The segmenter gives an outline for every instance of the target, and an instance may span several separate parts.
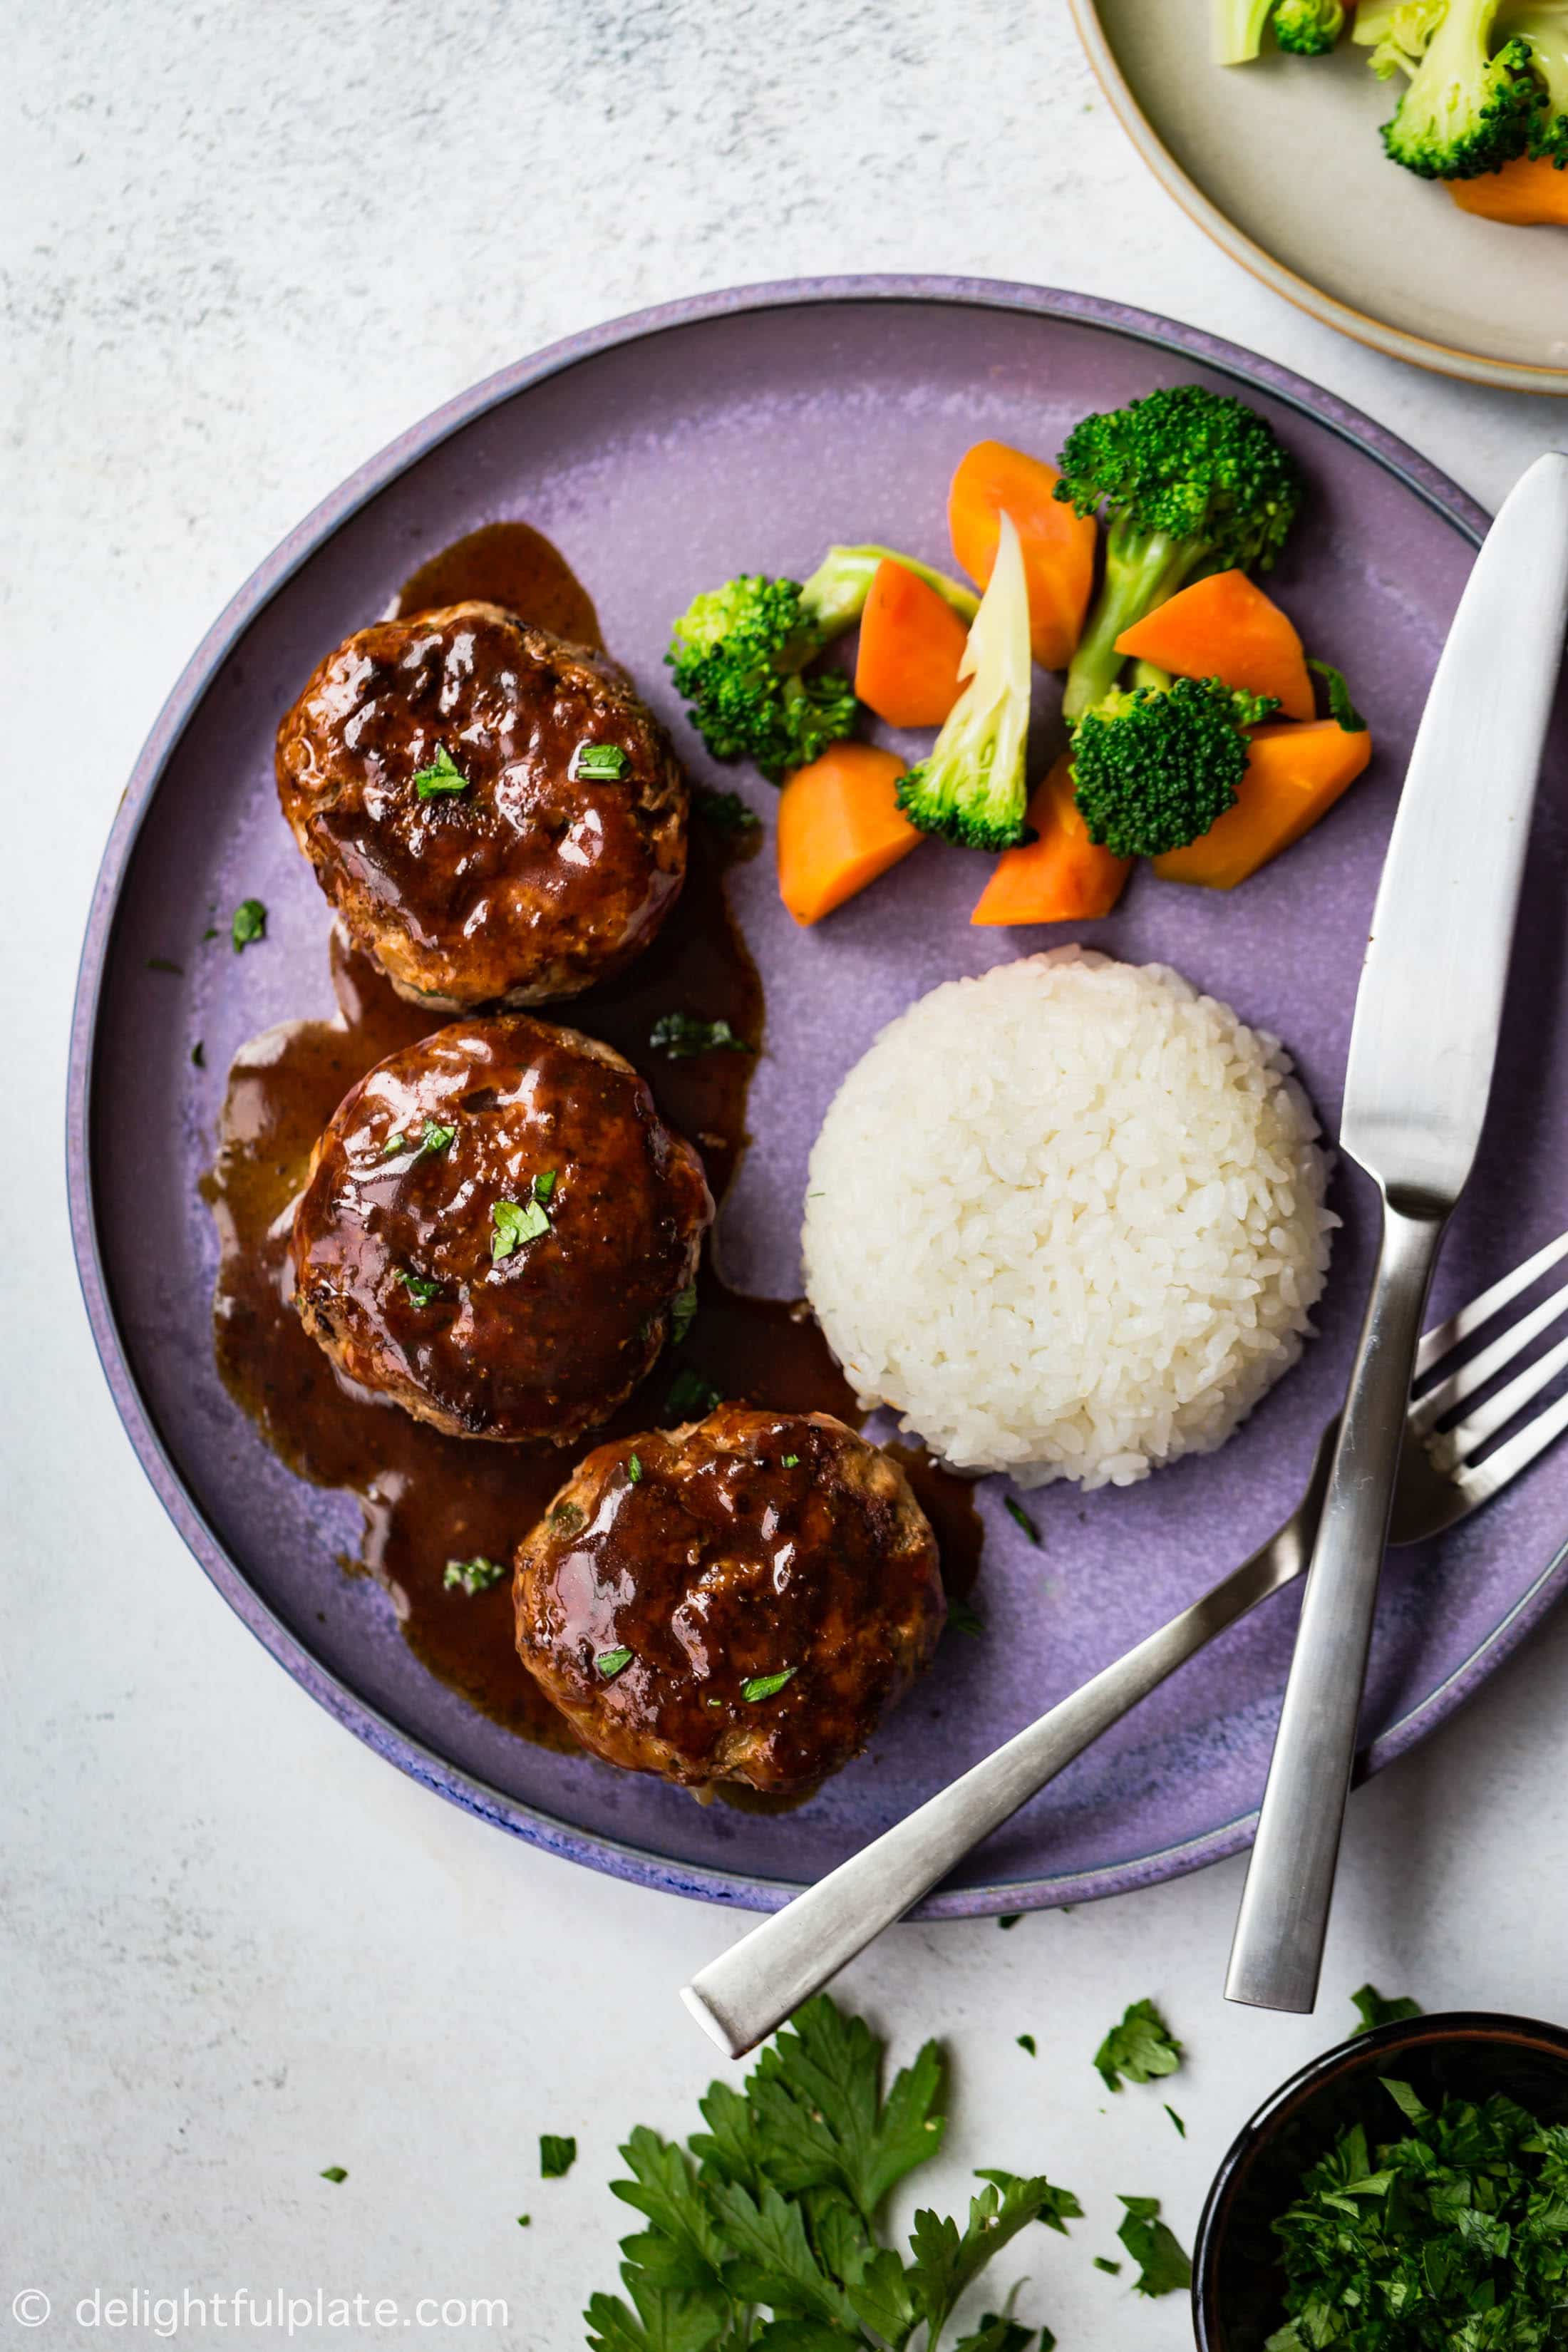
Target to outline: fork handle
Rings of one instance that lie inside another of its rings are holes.
[[[1302,1571],[1322,1482],[1327,1446],[1321,1446],[1309,1495],[1290,1521],[1230,1575],[1007,1743],[730,1948],[682,1990],[682,2000],[704,2030],[733,2058],[751,2049],[926,1893],[981,1840],[1011,1816],[1108,1728],[1230,1623]]]
[[[1379,1260],[1331,1464],[1327,1491],[1308,1569],[1299,1630],[1231,1953],[1225,1994],[1233,2001],[1301,2013],[1314,2007],[1352,1763],[1365,1669],[1422,1314],[1447,1211],[1420,1201],[1403,1206],[1385,1194]]]

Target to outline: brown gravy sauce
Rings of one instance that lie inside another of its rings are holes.
[[[591,1444],[666,1421],[669,1385],[688,1367],[731,1399],[782,1410],[827,1410],[855,1426],[863,1418],[815,1321],[802,1306],[732,1293],[705,1262],[693,1326],[607,1425],[575,1449],[530,1448],[447,1437],[341,1378],[293,1313],[289,1227],[314,1142],[350,1086],[386,1055],[443,1025],[448,1016],[407,1004],[335,926],[330,950],[337,1017],[285,1024],[241,1050],[229,1073],[216,1161],[201,1187],[219,1230],[220,1257],[214,1307],[216,1358],[226,1386],[282,1462],[303,1480],[358,1495],[365,1522],[360,1556],[340,1565],[375,1577],[390,1595],[404,1637],[428,1669],[513,1733],[566,1751],[576,1739],[523,1668],[513,1647],[510,1576],[474,1596],[443,1583],[447,1562],[483,1557],[509,1569],[517,1544]],[[646,1074],[664,1118],[700,1148],[714,1198],[721,1201],[743,1150],[752,1056],[728,1052],[677,1062],[647,1049],[649,1027],[664,1011],[697,1011],[755,1039],[763,1029],[761,980],[729,912],[723,879],[728,865],[755,853],[757,833],[723,836],[694,817],[687,881],[678,909],[646,954],[622,977],[543,1013],[609,1042]],[[523,523],[491,525],[430,559],[407,583],[395,609],[400,614],[472,598],[497,602],[582,643],[600,644],[593,605],[550,543]],[[982,1530],[970,1486],[912,1448],[893,1448],[938,1534],[949,1590],[966,1593],[977,1571]]]

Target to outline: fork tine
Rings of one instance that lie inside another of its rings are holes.
[[[1497,1494],[1568,1430],[1568,1393],[1564,1394],[1475,1468],[1463,1468],[1454,1475],[1453,1483],[1465,1500],[1468,1508],[1473,1508]]]
[[[1474,1394],[1544,1330],[1568,1312],[1568,1287],[1567,1284],[1514,1324],[1415,1402],[1409,1412],[1408,1426],[1413,1435],[1423,1436],[1468,1396]]]
[[[1419,1344],[1415,1364],[1417,1377],[1426,1372],[1568,1254],[1568,1233],[1563,1234],[1503,1277],[1441,1325],[1426,1333]]]
[[[1450,1430],[1433,1441],[1430,1450],[1440,1467],[1451,1468],[1465,1460],[1492,1435],[1502,1429],[1568,1365],[1568,1339],[1564,1339]]]

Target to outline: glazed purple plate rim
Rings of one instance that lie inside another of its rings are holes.
[[[236,641],[297,572],[362,507],[459,429],[511,398],[610,349],[702,322],[793,306],[875,302],[1000,310],[1092,329],[1186,356],[1292,406],[1370,457],[1459,532],[1478,545],[1488,525],[1486,511],[1429,462],[1353,407],[1275,362],[1199,329],[1090,295],[982,278],[881,275],[795,279],[730,289],[641,310],[569,337],[503,369],[436,410],[363,464],[285,537],[234,596],[196,649],[161,710],[132,772],[105,848],[88,917],[73,1013],[67,1100],[67,1175],[75,1255],[90,1329],[116,1410],[160,1501],[206,1574],[244,1622],[301,1687],[377,1753],[438,1794],[545,1851],[641,1885],[742,1908],[776,1910],[801,1890],[796,1882],[691,1864],[570,1824],[457,1767],[369,1705],[277,1618],[226,1552],[170,1455],[136,1377],[108,1289],[91,1181],[90,1120],[100,1005],[110,940],[131,855],[172,753]],[[910,1916],[962,1917],[1058,1906],[1149,1885],[1235,1853],[1251,1841],[1256,1811],[1185,1841],[1079,1873],[933,1892]],[[1467,1699],[1542,1616],[1568,1577],[1566,1542],[1466,1660],[1373,1742],[1359,1762],[1367,1775],[1405,1752]]]

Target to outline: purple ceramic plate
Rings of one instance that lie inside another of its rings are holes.
[[[75,1023],[68,1148],[72,1213],[87,1305],[118,1409],[167,1509],[211,1578],[288,1671],[362,1738],[429,1786],[545,1849],[658,1886],[749,1907],[774,1908],[1083,1680],[1242,1558],[1292,1509],[1342,1385],[1370,1265],[1366,1190],[1342,1175],[1336,1202],[1345,1219],[1316,1346],[1222,1454],[1185,1462],[1131,1491],[1041,1496],[1042,1549],[1031,1549],[984,1487],[984,1639],[954,1642],[864,1758],[793,1814],[747,1815],[514,1739],[428,1675],[398,1635],[385,1594],[333,1565],[359,1534],[355,1502],[298,1484],[264,1447],[218,1383],[209,1334],[215,1237],[196,1192],[233,1051],[269,1022],[329,1010],[326,905],[279,818],[270,771],[274,727],[323,649],[377,614],[418,560],[486,520],[524,516],[549,533],[590,587],[612,646],[668,719],[697,774],[709,773],[660,663],[669,623],[696,590],[746,568],[805,573],[832,538],[882,540],[942,562],[946,485],[959,454],[984,436],[1053,453],[1078,414],[1194,376],[1241,390],[1267,413],[1300,458],[1311,499],[1276,585],[1312,648],[1348,668],[1379,747],[1373,769],[1307,841],[1232,898],[1135,881],[1119,912],[1084,935],[1126,958],[1165,960],[1288,1043],[1331,1132],[1335,1123],[1356,976],[1398,782],[1433,666],[1486,518],[1458,488],[1364,418],[1281,369],[1190,329],[1081,296],[975,281],[816,280],[708,297],[590,332],[510,369],[426,421],[352,478],[278,550],[221,617],[175,689],[132,776],[107,851],[88,930]],[[817,1123],[841,1076],[887,1019],[935,982],[1057,941],[1055,933],[971,929],[980,861],[934,844],[817,929],[799,932],[779,907],[768,854],[738,872],[736,909],[768,985],[769,1030],[750,1103],[753,1144],[725,1208],[719,1245],[732,1282],[793,1297],[804,1167]],[[921,1908],[946,1916],[1077,1901],[1164,1878],[1243,1846],[1261,1790],[1292,1629],[1288,1601],[1233,1630],[1026,1807]],[[1568,1449],[1442,1543],[1394,1555],[1384,1584],[1363,1720],[1373,1769],[1450,1714],[1537,1621],[1564,1577]],[[1568,1202],[1568,1098],[1561,908],[1568,893],[1560,727],[1529,873],[1512,1008],[1483,1159],[1446,1249],[1437,1304],[1465,1297],[1561,1227]],[[207,914],[256,893],[270,909],[264,950],[194,946]],[[152,955],[184,962],[184,978],[147,969]]]

